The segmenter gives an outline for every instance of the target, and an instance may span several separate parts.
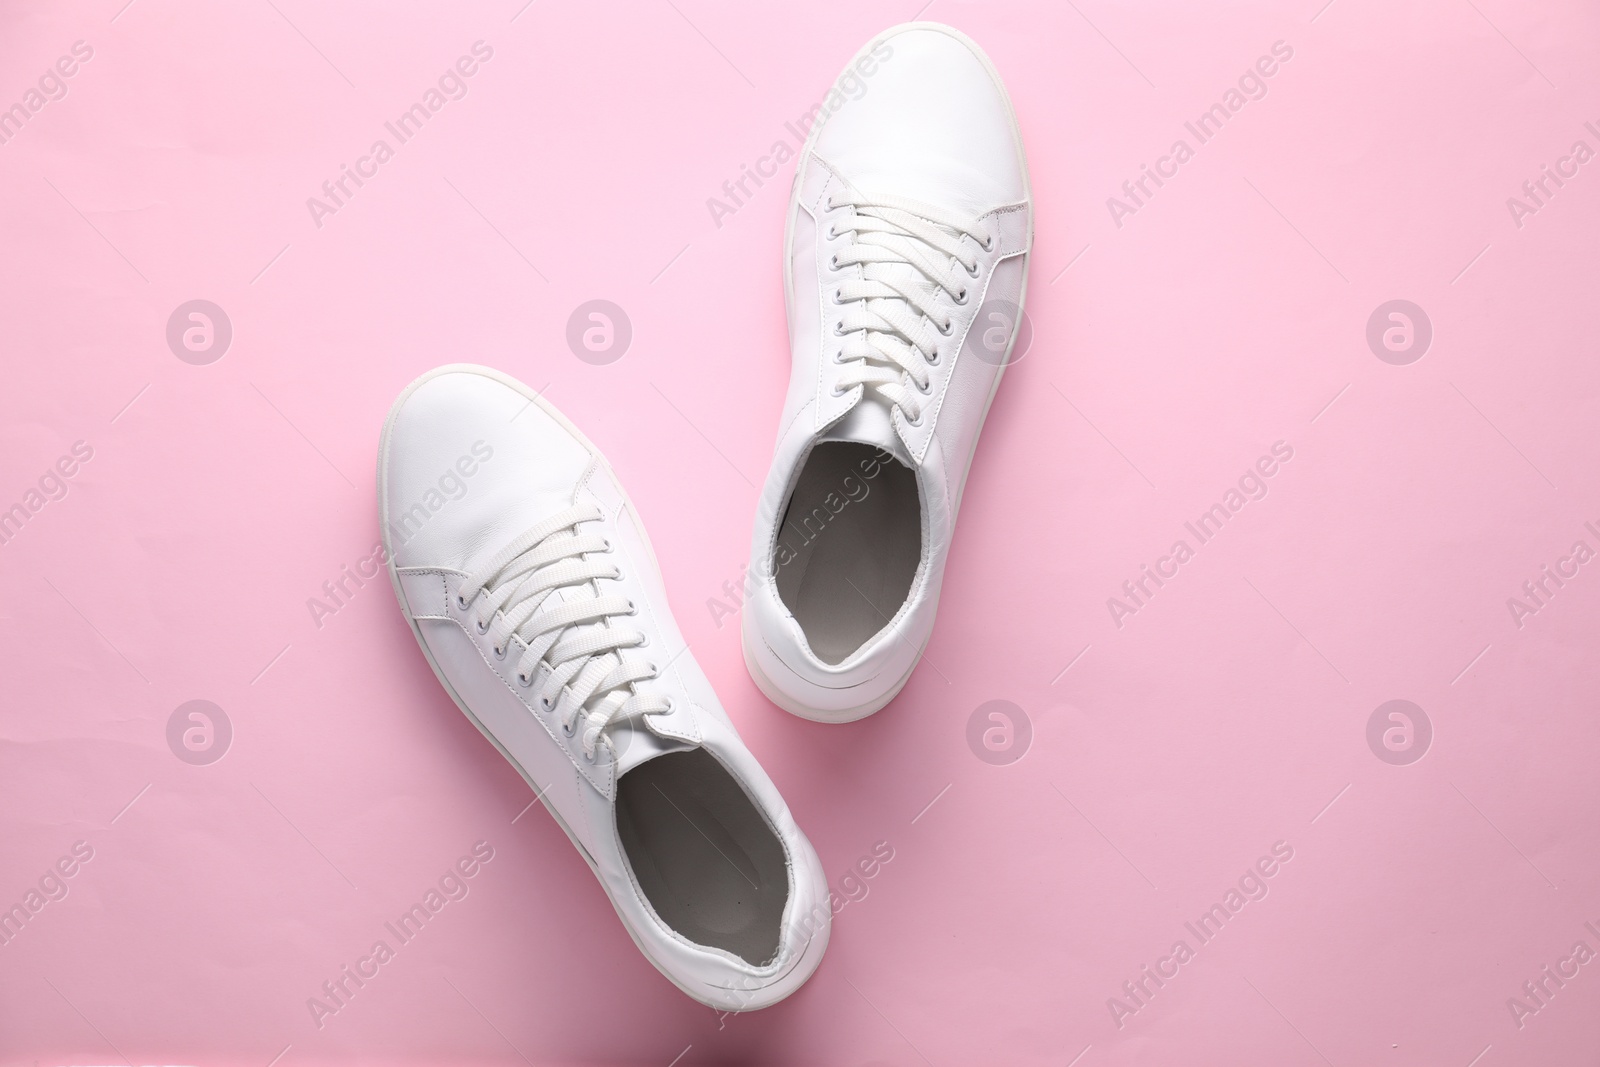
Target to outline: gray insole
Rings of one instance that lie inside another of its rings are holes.
[[[617,788],[616,820],[623,851],[646,898],[663,922],[692,942],[729,951],[758,966],[772,961],[779,947],[782,916],[789,892],[785,850],[766,820],[724,766],[702,748],[655,757],[620,777]]]
[[[777,587],[780,597],[799,623],[813,652],[825,663],[839,664],[886,625],[905,602],[921,558],[921,512],[915,473],[875,446],[850,442],[826,442],[816,445],[806,459],[777,538],[794,556],[778,549]],[[876,466],[876,476],[866,476]]]

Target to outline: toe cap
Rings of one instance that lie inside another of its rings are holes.
[[[533,525],[570,504],[575,489],[593,459],[586,447],[519,383],[489,369],[461,365],[440,368],[412,383],[392,407],[380,451],[380,505],[386,543],[398,566],[437,566],[466,570]]]
[[[819,132],[814,151],[852,184],[869,193],[890,193],[978,214],[996,206],[1026,200],[1028,189],[1020,139],[1007,95],[986,56],[964,34],[939,24],[915,23],[889,31],[869,45],[840,81],[844,99]],[[870,57],[876,69],[870,77],[860,77],[861,64]]]

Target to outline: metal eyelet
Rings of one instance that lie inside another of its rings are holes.
[[[953,321],[947,320],[943,325],[936,325],[936,330],[943,336],[950,336],[953,331]]]
[[[506,649],[496,645],[493,649],[496,658],[504,660],[506,654]]]
[[[957,296],[954,302],[958,305],[965,305],[968,301],[969,294],[967,289],[963,288]]]
[[[481,635],[486,634],[490,627],[490,623],[486,621],[481,621],[477,623],[477,632]]]
[[[469,604],[459,592],[456,596],[456,603],[459,610],[464,611],[468,609]]]
[[[553,703],[548,696],[541,694],[539,701],[542,709],[547,712],[553,709]]]
[[[519,685],[525,688],[530,687],[532,683],[532,678],[518,671],[516,678]]]
[[[970,268],[965,268],[969,276],[974,278],[978,277],[981,267],[976,263]]]
[[[571,737],[575,736],[576,728],[576,720],[574,719],[570,726],[567,724],[562,724],[561,729],[564,735],[570,738]]]

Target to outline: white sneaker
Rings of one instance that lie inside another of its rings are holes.
[[[741,741],[670,616],[659,567],[640,520],[605,459],[563,416],[520,383],[491,369],[456,364],[433,370],[408,386],[391,408],[379,447],[378,494],[384,544],[398,601],[444,689],[531,786],[589,864],[639,949],[674,984],[701,1003],[733,1012],[765,1007],[792,993],[817,969],[830,934],[828,887],[817,857],[767,776]]]
[[[880,709],[902,689],[929,639],[958,508],[981,426],[1018,335],[1032,234],[1031,196],[1022,144],[1007,94],[988,59],[967,36],[941,24],[912,23],[889,30],[865,47],[840,78],[836,109],[821,113],[798,162],[788,218],[784,264],[793,367],[774,459],[759,502],[742,633],[746,662],[755,681],[774,702],[799,716],[829,722],[853,721]]]

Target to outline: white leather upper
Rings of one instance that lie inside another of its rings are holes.
[[[932,204],[951,205],[976,216],[998,205],[1020,203],[1029,197],[1025,167],[1016,145],[1010,108],[988,62],[969,39],[946,26],[924,23],[893,28],[873,42],[886,44],[893,54],[880,63],[867,91],[828,119],[813,144],[813,151],[865,192],[897,194]]]
[[[456,365],[427,374],[404,392],[391,413],[379,459],[380,510],[398,597],[442,683],[530,780],[590,863],[641,950],[676,984],[703,1002],[729,1010],[748,1010],[782,998],[808,976],[828,937],[827,887],[817,857],[772,784],[742,742],[671,618],[657,562],[636,516],[603,458],[557,414],[518,383],[485,368]],[[598,583],[637,604],[635,623],[649,637],[645,652],[664,669],[654,683],[672,699],[672,711],[606,731],[592,761],[582,754],[580,729],[569,734],[515,677],[514,656],[499,656],[455,597],[467,574],[524,531],[573,504],[597,505],[621,575]],[[789,895],[777,957],[764,967],[753,965],[729,952],[688,942],[659,919],[635,882],[619,841],[614,810],[617,778],[655,755],[700,746],[720,761],[766,817],[784,846],[789,868]],[[442,472],[475,468],[457,497],[439,491]],[[489,457],[458,467],[460,456]]]
[[[1000,300],[1021,309],[1032,233],[1032,211],[1022,147],[1008,99],[986,58],[968,39],[948,27],[921,22],[891,29],[865,47],[881,60],[866,92],[821,120],[797,164],[784,256],[792,363],[774,456],[759,504],[753,537],[751,574],[758,577],[742,623],[747,658],[758,671],[757,680],[786,706],[810,717],[840,721],[870,712],[903,684],[931,632],[958,505],[983,417],[1002,371],[998,361],[975,358],[966,348],[967,332],[990,324],[975,322],[981,308]],[[907,600],[883,630],[838,664],[826,664],[812,652],[797,621],[780,599],[773,575],[777,528],[806,457],[816,442],[849,439],[879,446],[914,468],[922,500],[922,557]],[[915,424],[860,385],[841,391],[836,335],[846,309],[831,299],[841,277],[831,261],[849,240],[836,223],[851,208],[830,202],[844,189],[914,200],[971,218],[991,248],[975,251],[977,275],[952,262],[952,282],[972,291],[965,304],[948,303],[952,334],[938,345],[938,362],[931,365],[927,407]]]

